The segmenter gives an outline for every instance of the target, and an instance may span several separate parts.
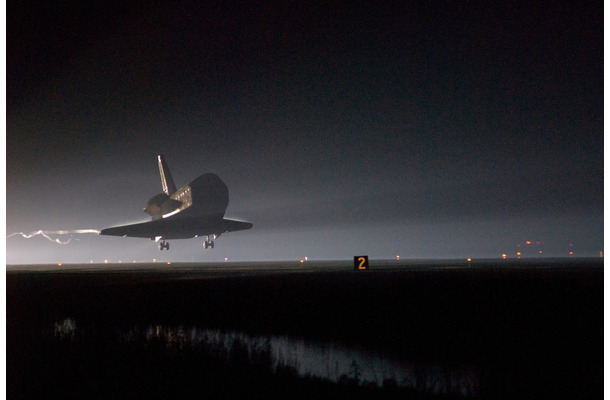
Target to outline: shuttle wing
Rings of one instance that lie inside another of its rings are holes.
[[[220,236],[223,233],[249,229],[252,228],[252,223],[226,219],[196,218],[192,218],[170,218],[128,225],[118,226],[104,229],[99,233],[102,235],[148,238],[153,239],[159,238],[166,239],[180,239],[191,238],[199,236],[214,235]]]
[[[225,224],[226,228],[226,232],[231,232],[235,231],[251,229],[253,225],[252,223],[241,221],[225,219],[222,220]]]

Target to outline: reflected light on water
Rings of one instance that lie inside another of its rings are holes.
[[[151,325],[144,327],[133,327],[126,332],[122,332],[117,339],[125,344],[139,344],[150,342],[164,343],[168,349],[208,348],[221,349],[230,353],[236,342],[246,348],[251,359],[262,351],[270,351],[273,368],[288,367],[293,369],[301,376],[311,376],[328,380],[333,382],[356,381],[364,385],[382,386],[391,381],[401,387],[411,388],[423,392],[435,394],[453,393],[468,397],[478,396],[480,383],[476,368],[472,366],[454,367],[414,364],[377,352],[368,351],[364,349],[352,348],[336,343],[323,343],[285,336],[256,336],[241,332],[178,326]],[[78,328],[75,320],[69,318],[54,324],[54,336],[61,339],[74,340]]]

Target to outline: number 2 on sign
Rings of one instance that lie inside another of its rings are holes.
[[[354,270],[368,270],[369,268],[368,260],[368,256],[364,255],[366,256],[354,256]]]

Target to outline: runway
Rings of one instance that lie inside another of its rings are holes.
[[[305,273],[350,272],[354,270],[353,260],[292,260],[288,261],[252,261],[230,262],[175,262],[167,261],[119,263],[87,263],[77,264],[73,263],[24,265],[7,265],[8,274],[33,272],[52,273],[70,272],[111,273],[125,272],[190,274],[194,277],[204,278],[221,274],[229,276],[233,274],[263,275],[279,273]],[[603,258],[537,258],[535,259],[510,259],[506,260],[496,259],[476,259],[469,261],[465,259],[455,259],[395,260],[391,259],[371,260],[370,269],[367,273],[397,271],[407,272],[412,271],[469,270],[510,270],[514,269],[529,270],[555,270],[578,269],[603,266]]]

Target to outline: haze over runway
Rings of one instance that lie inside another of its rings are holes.
[[[556,1],[473,4],[313,4],[309,2],[197,2],[164,3],[103,1],[85,2],[10,2],[7,6],[7,63],[6,234],[24,232],[6,239],[8,264],[152,261],[210,261],[348,259],[361,253],[377,259],[414,258],[516,257],[517,252],[537,256],[598,256],[603,247],[603,3]],[[171,241],[171,251],[160,253],[155,243],[145,239],[104,237],[91,233],[24,237],[36,232],[90,230],[150,220],[142,210],[147,199],[161,191],[155,157],[163,152],[179,187],[207,171],[217,174],[229,187],[228,218],[253,222],[254,229],[219,237],[214,249],[203,250],[201,239]]]

